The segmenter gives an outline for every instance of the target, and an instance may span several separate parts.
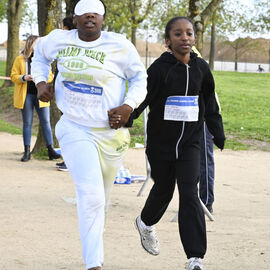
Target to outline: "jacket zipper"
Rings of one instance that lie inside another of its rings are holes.
[[[178,150],[178,146],[183,136],[185,127],[185,123],[183,120],[182,125],[182,131],[180,136],[177,142],[176,147],[176,158],[177,160],[179,155]],[[186,88],[185,95],[186,97],[188,93],[189,81],[189,66],[187,63],[186,66],[187,77]]]

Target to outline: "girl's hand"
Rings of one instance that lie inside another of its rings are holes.
[[[110,127],[114,129],[117,129],[125,125],[126,124],[133,109],[128,105],[126,104],[124,104],[120,106],[112,109],[109,112],[108,110],[109,123]]]
[[[213,138],[213,141],[216,146],[222,151],[224,149],[225,139],[226,138]]]
[[[27,81],[32,81],[32,76],[30,75],[24,75],[24,80]]]

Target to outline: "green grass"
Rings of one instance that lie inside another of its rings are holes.
[[[13,87],[9,87],[8,89],[1,89],[1,87],[4,82],[5,81],[0,79],[0,85],[1,93],[0,91],[1,97],[0,95],[1,101],[2,103],[2,97],[6,95],[10,96],[13,95]],[[7,76],[5,75],[6,69],[6,62],[2,61],[0,61],[0,76]]]
[[[6,62],[4,61],[0,61],[0,76],[5,76]]]
[[[6,132],[12,134],[22,134],[22,129],[17,127],[13,125],[3,121],[0,118],[0,132]]]
[[[216,90],[218,94],[221,105],[224,126],[227,136],[234,136],[234,138],[243,139],[243,138],[256,140],[270,142],[270,83],[270,74],[223,72],[214,72],[214,75],[216,83]]]
[[[0,76],[5,76],[5,72],[6,62],[2,61],[0,61]],[[2,85],[4,81],[5,80],[1,80],[0,78],[0,89]]]
[[[225,148],[237,150],[245,150],[251,147],[250,140],[262,141],[270,143],[270,73],[246,73],[232,72],[216,71],[213,72],[216,84],[216,88],[221,106],[225,132],[227,139]],[[138,143],[144,144],[143,116],[141,115],[138,119],[134,121],[133,127],[130,129],[131,137],[131,147]],[[13,98],[13,86],[0,91],[0,112],[4,109],[12,106]],[[21,134],[21,130],[0,120],[0,131],[4,131],[16,134]],[[5,76],[5,62],[0,61],[0,75]],[[249,144],[244,140],[249,139]],[[0,80],[1,86],[4,80]]]
[[[12,106],[13,102],[13,87],[9,87],[8,89],[1,89],[0,92],[0,102],[1,106],[0,107],[0,111],[1,111],[5,108]],[[0,132],[7,132],[11,134],[22,134],[22,129],[15,126],[0,119]],[[0,76],[5,76],[5,74],[6,62],[2,61],[0,61]],[[5,80],[0,80],[0,87],[1,87],[4,81]]]

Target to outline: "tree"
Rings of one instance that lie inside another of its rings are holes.
[[[31,9],[29,2],[26,2],[23,6],[22,17],[22,21],[21,25],[26,26],[28,26],[30,29],[30,33],[25,34],[23,35],[27,38],[28,36],[33,34],[33,25],[37,23],[37,18],[35,13],[34,15],[34,11],[35,10]]]
[[[254,10],[256,10],[256,14],[254,20],[252,20],[253,30],[258,31],[265,32],[269,32],[270,30],[270,2],[267,0],[257,0],[256,2],[255,0]]]
[[[39,32],[40,36],[42,36],[46,35],[53,30],[57,28],[61,28],[62,20],[62,1],[60,0],[37,0],[38,6],[38,20]]]
[[[162,42],[164,41],[164,30],[167,23],[170,19],[176,16],[187,16],[188,12],[188,0],[175,1],[173,0],[159,0],[155,5],[155,9],[151,11],[146,21],[145,22],[146,26],[144,27],[147,29],[153,29],[158,33],[157,36],[158,40]],[[150,27],[147,26],[150,25]]]
[[[153,8],[157,2],[158,1],[152,0],[147,0],[145,3],[145,7],[143,4],[141,0],[128,0],[128,6],[130,11],[131,29],[131,41],[136,47],[136,33],[138,28],[142,22],[146,19],[150,12]]]
[[[214,12],[212,16],[211,21],[205,25],[204,37],[210,35],[210,41],[209,64],[211,69],[215,68],[214,67],[215,49],[216,36],[219,40],[223,39],[226,40],[228,35],[232,34],[237,30],[237,26],[239,26],[240,22],[246,21],[244,16],[243,18],[241,11],[243,7],[240,3],[236,2],[233,0],[224,0]],[[234,7],[237,6],[237,9]]]
[[[12,66],[15,59],[18,54],[19,50],[19,29],[21,21],[22,15],[22,8],[24,1],[25,0],[8,0],[7,16],[8,22],[8,39],[7,44],[8,42],[7,51],[6,72],[6,76],[9,77],[10,75]],[[7,80],[5,80],[4,85],[3,83],[2,88],[6,88],[12,85],[11,81]]]
[[[264,8],[267,6],[264,0],[257,0],[255,5],[253,9],[248,8],[248,6],[238,1],[232,0],[224,0],[219,6],[216,11],[215,21],[211,24],[205,25],[205,34],[208,34],[210,26],[212,27],[213,23],[215,23],[215,35],[217,35],[219,39],[228,39],[228,36],[231,36],[237,33],[236,41],[232,42],[226,42],[234,47],[235,55],[235,70],[239,69],[237,63],[239,50],[243,54],[245,50],[249,50],[249,41],[247,44],[243,44],[239,40],[241,31],[242,38],[248,34],[252,32],[256,34],[260,31],[262,32],[267,30],[267,26],[264,24],[264,20],[259,21],[259,17],[263,15],[266,16],[269,12],[269,8]],[[212,61],[214,60],[211,55],[214,55],[214,50],[215,44],[211,37],[211,39],[210,54],[209,62],[210,66]],[[211,30],[211,35],[212,37],[213,32]],[[265,7],[262,9],[259,7]]]
[[[79,0],[65,0],[66,6],[66,16],[70,15],[74,13],[74,10],[75,6]]]
[[[196,46],[198,50],[202,53],[203,45],[203,36],[205,29],[205,27],[209,19],[211,19],[212,14],[223,0],[212,0],[202,12],[201,13],[201,8],[200,1],[198,0],[189,0],[189,17],[193,20],[195,28],[196,38]]]
[[[0,0],[0,22],[4,20],[2,19],[5,19],[7,14],[7,0]]]
[[[124,34],[123,33],[127,34],[128,38],[130,36],[129,32],[130,27],[129,12],[126,0],[122,1],[114,0],[104,0],[104,2],[109,12],[106,15],[105,24],[104,22],[104,27],[107,31],[111,31]]]
[[[215,52],[215,48],[216,32],[216,11],[214,11],[214,12],[211,19],[211,39],[210,46],[209,63],[210,69],[213,70],[214,68]]]
[[[240,37],[238,38],[232,42],[227,42],[234,50],[234,64],[235,62],[234,69],[236,71],[238,71],[238,57],[240,53],[243,54],[249,50],[252,49],[256,48],[259,44],[255,40],[255,42],[250,38],[242,38]]]
[[[39,32],[40,36],[44,36],[53,30],[61,27],[62,19],[62,0],[38,0],[38,16]],[[53,99],[50,104],[50,121],[51,123],[54,142],[56,146],[58,145],[57,140],[54,135],[54,128],[56,124],[60,117],[60,112],[57,108],[55,103],[55,99]],[[39,124],[39,129],[37,139],[34,147],[32,153],[38,152],[46,147],[45,142],[42,135],[42,130]]]
[[[205,28],[210,20],[214,11],[218,7],[222,0],[203,1],[187,0],[162,0],[158,2],[158,3],[154,12],[151,12],[149,21],[152,27],[153,27],[160,32],[160,39],[164,40],[164,32],[165,26],[170,19],[176,16],[188,16],[194,23],[196,35],[197,43],[196,45],[201,52],[202,48],[203,40],[203,35]]]
[[[136,34],[138,29],[141,25],[147,18],[153,10],[155,6],[159,1],[155,0],[121,0],[123,1],[115,0],[103,0],[110,12],[107,15],[105,22],[105,28],[110,31],[113,31],[126,34],[128,38],[131,38],[131,42],[136,46]]]

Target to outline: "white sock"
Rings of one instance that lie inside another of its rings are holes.
[[[155,227],[153,226],[147,226],[141,219],[141,225],[144,229],[151,230]]]

